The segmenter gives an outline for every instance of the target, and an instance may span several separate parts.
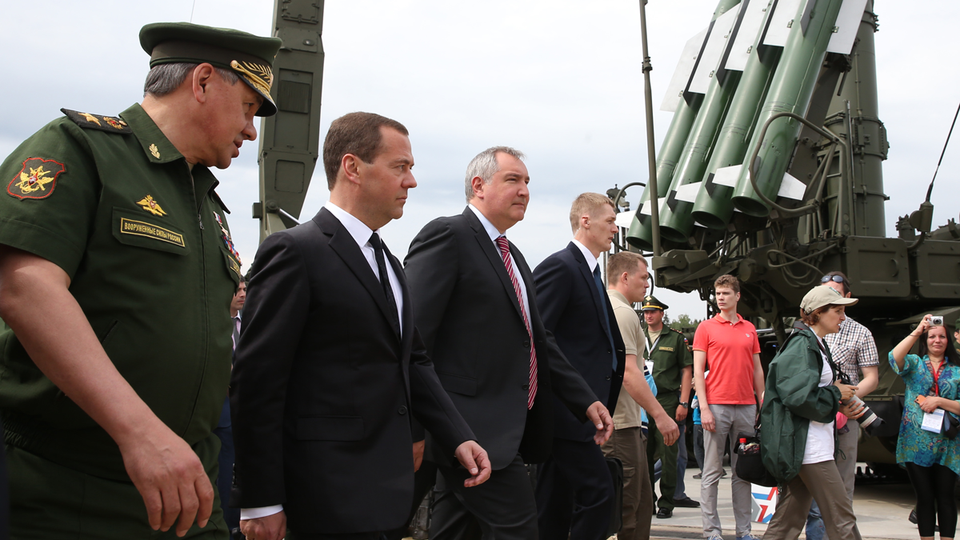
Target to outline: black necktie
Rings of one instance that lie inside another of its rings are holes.
[[[616,351],[612,337],[612,332],[610,328],[610,323],[609,316],[606,309],[606,303],[604,298],[605,292],[602,281],[598,264],[594,269],[593,274],[600,296],[600,300],[604,317],[606,324],[606,332],[613,354],[612,367],[615,372],[618,365]]]
[[[384,256],[383,247],[378,233],[374,232],[369,241],[374,249],[381,285],[387,300],[390,321],[397,335],[400,336],[401,332],[398,316],[398,309],[395,297],[390,283]]]

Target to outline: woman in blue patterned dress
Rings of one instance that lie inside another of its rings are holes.
[[[960,472],[960,438],[950,440],[941,433],[925,430],[921,426],[925,415],[941,409],[947,413],[960,414],[960,404],[957,400],[960,383],[960,359],[950,340],[948,331],[943,325],[933,327],[929,313],[913,331],[889,353],[889,363],[903,379],[906,386],[905,406],[897,445],[896,462],[904,464],[917,495],[918,530],[922,540],[933,540],[934,526],[938,519],[941,540],[952,539],[956,531],[957,508],[954,498],[954,487]],[[919,355],[907,354],[919,338]],[[918,396],[922,398],[922,404],[918,404]]]

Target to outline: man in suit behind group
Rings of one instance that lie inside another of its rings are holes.
[[[440,385],[414,325],[411,303],[400,264],[380,242],[378,228],[401,216],[408,190],[417,185],[411,171],[414,164],[406,129],[400,123],[371,113],[352,113],[333,121],[324,144],[324,162],[331,199],[311,221],[266,238],[253,265],[231,390],[236,465],[231,504],[243,507],[241,527],[248,540],[281,540],[289,525],[288,539],[378,539],[381,531],[400,526],[412,504],[414,463],[411,413],[434,434],[440,453],[455,457],[464,467],[461,479],[466,487],[482,483],[490,474],[488,458]]]
[[[524,464],[542,462],[549,453],[552,436],[554,396],[582,422],[589,420],[596,444],[601,444],[613,431],[609,413],[559,351],[542,325],[533,278],[521,252],[502,235],[523,218],[530,195],[527,186],[530,178],[519,151],[506,147],[493,147],[477,155],[467,167],[466,194],[468,205],[461,215],[436,219],[425,226],[412,242],[405,263],[419,328],[443,385],[489,454],[494,471],[489,482],[477,489],[464,490],[461,485],[465,472],[436,451],[437,434],[430,431],[426,458],[437,462],[440,472],[430,535],[431,540],[466,538],[531,540],[537,538],[536,504]]]
[[[607,251],[618,230],[612,201],[604,195],[584,192],[573,203],[569,218],[575,237],[566,248],[546,258],[534,271],[538,300],[546,330],[553,333],[562,352],[583,377],[600,400],[612,412],[615,408],[624,372],[625,347],[601,278],[598,260],[600,253]],[[556,407],[552,455],[540,469],[536,494],[541,539],[605,540],[613,508],[613,484],[601,449],[593,443],[589,427],[565,410]]]

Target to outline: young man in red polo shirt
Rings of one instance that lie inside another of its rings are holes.
[[[736,456],[733,446],[738,432],[752,432],[756,418],[758,402],[763,399],[764,381],[759,355],[760,349],[755,326],[737,313],[737,304],[740,298],[740,285],[736,277],[724,274],[715,281],[715,297],[720,313],[711,319],[705,320],[698,326],[693,343],[694,357],[694,381],[701,411],[701,421],[704,431],[704,460],[701,487],[701,507],[704,537],[710,540],[722,540],[721,522],[717,510],[718,483],[722,472],[722,459],[728,435],[730,436],[732,469],[732,498],[736,524],[736,540],[756,540],[751,533],[751,502],[750,483],[737,477],[735,470]]]

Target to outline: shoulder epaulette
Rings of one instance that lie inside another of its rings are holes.
[[[231,214],[230,210],[229,210],[216,191],[212,191],[211,194],[214,200],[218,203],[225,213],[230,214]]]
[[[70,119],[80,127],[86,129],[95,129],[115,133],[132,133],[132,129],[121,119],[117,117],[99,115],[62,108],[61,111]]]

